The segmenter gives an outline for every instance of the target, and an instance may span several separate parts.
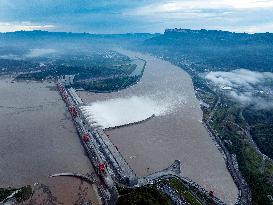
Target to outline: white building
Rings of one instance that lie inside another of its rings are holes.
[[[59,82],[64,84],[65,85],[69,85],[73,84],[75,75],[64,75],[59,77]]]

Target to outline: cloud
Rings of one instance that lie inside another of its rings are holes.
[[[184,12],[206,10],[221,10],[244,9],[257,9],[273,7],[273,1],[269,0],[267,1],[245,0],[224,0],[220,1],[212,0],[187,0],[181,1],[175,0],[177,1],[173,1],[169,2],[169,1],[155,3],[139,7],[130,11],[131,12],[126,14],[146,16],[145,15],[151,16],[149,15],[154,14],[175,13]]]
[[[25,57],[31,57],[29,58],[33,57],[37,57],[44,56],[55,53],[57,51],[54,49],[31,49],[29,53],[25,55],[27,56]]]
[[[0,55],[0,58],[3,59],[17,60],[21,60],[22,58],[20,56],[12,54],[8,54],[6,55]]]
[[[229,72],[221,72],[223,71],[215,72],[211,72],[206,75],[206,78],[211,81],[218,85],[223,87],[226,86],[235,87],[233,88],[244,87],[251,88],[253,84],[254,85],[262,82],[266,79],[271,78],[273,79],[273,73],[265,72],[257,72],[244,69],[240,69]]]
[[[243,105],[253,105],[257,108],[262,109],[269,108],[273,108],[273,99],[272,95],[273,91],[272,85],[273,79],[273,73],[267,72],[257,72],[244,69],[240,69],[227,72],[221,72],[223,71],[215,72],[210,72],[205,75],[205,78],[213,83],[229,96],[236,101],[241,103]]]
[[[164,0],[97,0],[90,1],[86,0],[81,1],[71,0],[42,0],[38,1],[34,0],[26,0],[14,1],[0,0],[0,22],[5,22],[15,26],[10,30],[9,26],[2,27],[1,31],[24,30],[36,29],[81,32],[110,33],[143,32],[163,32],[165,28],[177,27],[198,29],[202,28],[211,29],[219,29],[235,31],[260,32],[273,31],[273,0],[224,0],[220,1],[212,0],[174,0],[170,1]],[[26,27],[20,23],[12,23],[14,22],[31,22],[30,26]]]
[[[12,1],[0,0],[0,22],[7,22],[11,24],[14,22],[30,22],[34,25],[53,25],[49,29],[45,27],[41,29],[45,30],[64,31],[85,32],[106,33],[116,33],[136,30],[136,25],[140,25],[139,19],[125,17],[120,13],[125,9],[132,8],[145,1],[137,0],[128,1],[124,0],[81,0],[83,1],[71,0],[28,0]]]
[[[258,24],[252,25],[242,26],[239,28],[229,28],[227,27],[223,29],[231,30],[235,32],[241,32],[254,33],[264,32],[273,31],[273,22],[269,22],[269,23]]]
[[[30,22],[0,22],[0,32],[11,32],[23,30],[27,31],[36,30],[51,30],[56,27],[53,25],[42,25],[34,24]]]
[[[230,91],[230,93],[229,93],[231,97],[235,99],[243,104],[248,104],[252,102],[252,97],[250,93],[249,92],[247,93],[239,93],[235,91]]]
[[[239,32],[251,32],[249,33],[260,32],[273,31],[273,1],[269,0],[265,1],[245,0],[224,0],[220,1],[212,0],[188,0],[180,1],[177,0],[173,1],[156,1],[150,4],[141,6],[127,11],[123,15],[136,16],[142,18],[151,23],[160,22],[160,26],[165,25],[165,27],[180,27],[198,29],[204,28],[209,29],[217,29],[234,31]]]

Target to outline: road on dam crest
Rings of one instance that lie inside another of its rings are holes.
[[[238,190],[231,177],[226,167],[223,156],[216,147],[215,143],[202,123],[202,112],[198,101],[196,98],[190,76],[180,68],[175,66],[170,63],[151,56],[129,51],[121,50],[120,52],[132,58],[139,58],[144,59],[147,63],[144,74],[141,80],[135,85],[119,92],[107,93],[93,93],[82,91],[77,92],[84,102],[90,106],[102,103],[112,105],[106,101],[128,100],[128,107],[123,107],[119,109],[130,110],[130,99],[135,98],[144,99],[141,105],[145,104],[145,99],[148,99],[147,105],[156,105],[148,109],[160,110],[156,116],[150,120],[143,123],[111,130],[106,132],[111,140],[117,147],[131,167],[135,171],[138,176],[143,176],[165,168],[176,159],[181,161],[182,165],[182,174],[196,182],[208,190],[213,190],[218,197],[228,204],[234,204],[238,194]],[[138,112],[138,110],[146,110],[134,107],[133,112]],[[108,116],[112,119],[118,116]]]

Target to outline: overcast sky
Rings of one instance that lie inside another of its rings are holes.
[[[245,32],[273,32],[273,0],[174,0],[170,1],[160,0],[0,0],[0,32],[20,30],[33,30],[37,29],[55,31],[89,32],[94,33],[116,33],[139,32],[163,32],[165,28],[185,28],[198,29],[202,28],[209,29],[216,29]]]

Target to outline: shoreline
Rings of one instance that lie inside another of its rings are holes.
[[[206,189],[215,191],[217,196],[225,201],[229,200],[235,202],[238,194],[238,190],[226,166],[223,156],[218,149],[205,127],[200,123],[203,113],[197,100],[194,91],[191,79],[188,73],[166,61],[148,55],[127,51],[122,52],[132,56],[139,55],[147,61],[147,67],[143,76],[137,85],[114,93],[100,94],[81,91],[77,92],[85,103],[89,103],[117,98],[123,98],[131,96],[152,96],[152,98],[163,100],[167,98],[173,102],[172,98],[175,100],[182,98],[188,100],[179,105],[179,109],[173,113],[157,117],[148,122],[118,129],[108,130],[107,133],[110,137],[111,141],[116,145],[129,164],[136,172],[138,176],[144,176],[150,173],[160,170],[173,160],[178,159],[184,164],[182,171],[183,175],[191,179]],[[201,173],[197,170],[203,170]],[[173,91],[175,95],[171,95]],[[217,170],[213,168],[217,166]]]

